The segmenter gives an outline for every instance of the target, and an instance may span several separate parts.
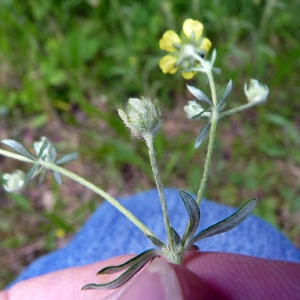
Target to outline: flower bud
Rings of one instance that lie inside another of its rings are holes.
[[[153,136],[157,133],[161,125],[161,113],[156,101],[153,102],[149,99],[141,97],[141,99],[135,98],[129,98],[127,106],[125,110],[119,109],[118,110],[119,115],[124,123],[130,130],[133,136],[145,139],[145,137],[150,135]]]
[[[57,155],[56,151],[54,147],[49,140],[45,137],[41,137],[40,141],[39,142],[35,142],[33,143],[33,147],[37,155],[40,155],[40,152],[44,143],[47,143],[46,147],[43,150],[42,156],[44,161],[51,162],[55,161]]]
[[[267,86],[260,83],[259,82],[259,81],[255,79],[251,79],[250,81],[249,88],[247,84],[244,85],[244,91],[248,101],[254,104],[259,104],[265,102],[267,98],[269,91],[268,87]]]
[[[11,174],[7,173],[4,174],[3,177],[2,177],[5,182],[3,185],[4,189],[8,192],[17,192],[23,187],[25,178],[25,174],[24,172],[20,170],[16,170],[15,172]]]
[[[184,107],[184,111],[185,111],[188,118],[191,119],[201,117],[206,117],[206,118],[211,116],[211,113],[209,112],[205,112],[205,111],[202,106],[195,101],[188,101],[188,105],[185,105]],[[197,116],[199,117],[196,117]]]

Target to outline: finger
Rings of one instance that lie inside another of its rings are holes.
[[[97,276],[96,273],[101,269],[109,265],[114,265],[121,264],[133,256],[131,255],[128,255],[119,257],[85,266],[69,268],[23,281],[15,285],[10,289],[6,291],[0,292],[0,300],[38,300],[43,299],[47,300],[68,299],[84,300],[91,299],[105,299],[108,295],[116,292],[116,290],[98,290],[82,291],[81,288],[86,284],[94,282],[98,283],[112,280],[112,275],[105,275]]]
[[[209,300],[224,299],[213,289],[211,289],[209,285],[205,283],[196,275],[185,267],[177,265],[169,264],[164,258],[157,258],[149,264],[134,280],[123,293],[120,297],[119,300],[136,299],[151,300],[155,299],[160,300],[182,300],[187,299],[192,300],[211,299]]]
[[[189,257],[185,262],[186,267],[199,276],[202,280],[224,296],[230,299],[270,299],[274,300],[278,299],[297,299],[300,294],[300,264],[281,261],[269,260],[247,256],[227,253],[204,253],[198,252]]]
[[[113,278],[103,276],[99,277],[93,276],[98,270],[108,265],[119,264],[127,260],[130,256],[120,257],[107,261],[83,267],[69,269],[28,280],[16,285],[6,294],[0,294],[0,300],[29,299],[55,299],[59,298],[70,299],[139,299],[145,300],[150,299],[194,299],[221,299],[294,299],[299,295],[300,269],[300,264],[268,260],[234,254],[222,253],[191,253],[184,261],[185,267],[169,264],[162,258],[156,259],[129,282],[122,287],[115,290],[101,291],[80,291],[80,287],[87,283],[108,281]]]

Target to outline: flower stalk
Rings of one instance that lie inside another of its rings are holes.
[[[207,64],[207,70],[206,75],[207,75],[211,93],[211,98],[213,106],[212,110],[211,111],[211,117],[210,121],[211,125],[210,128],[209,139],[203,172],[199,189],[198,189],[196,202],[199,206],[204,193],[205,189],[212,159],[213,147],[215,139],[217,124],[219,116],[218,117],[217,100],[216,89],[213,75],[212,74],[212,65],[209,66],[207,62],[200,57],[198,57],[198,62],[203,64]]]
[[[211,124],[208,143],[207,150],[202,177],[200,182],[200,186],[197,193],[197,197],[196,201],[199,206],[201,201],[201,200],[204,194],[208,177],[212,159],[213,149],[216,133],[218,120],[219,118],[217,109],[213,109],[212,112],[211,120]]]
[[[148,227],[137,218],[128,210],[117,200],[110,195],[99,187],[80,176],[59,166],[47,161],[39,161],[40,166],[50,170],[58,172],[63,175],[84,186],[97,194],[105,199],[115,207],[142,231],[145,235],[156,236]],[[17,160],[25,162],[34,164],[35,162],[34,160],[30,159],[19,154],[14,153],[1,149],[0,150],[0,154]]]
[[[171,251],[174,251],[174,239],[171,230],[170,220],[165,197],[163,189],[163,186],[159,172],[157,164],[155,151],[153,145],[153,136],[149,133],[145,138],[145,142],[147,146],[149,155],[149,157],[154,177],[158,191],[162,209],[163,214],[164,224],[166,229],[168,240],[168,247],[169,245]]]

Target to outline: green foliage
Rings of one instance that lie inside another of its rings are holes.
[[[205,25],[207,36],[212,37],[213,46],[217,47],[220,67],[235,81],[240,77],[241,69],[246,74],[238,81],[242,82],[251,74],[272,86],[280,82],[292,71],[295,64],[299,64],[299,31],[299,23],[296,12],[296,0],[289,4],[289,10],[284,9],[284,3],[279,7],[268,7],[272,4],[255,4],[249,1],[208,1],[201,3],[194,1],[186,3],[181,0],[173,1],[152,1],[148,3],[115,0],[107,1],[68,0],[64,1],[36,1],[32,0],[24,2],[9,0],[0,2],[0,43],[1,79],[0,84],[1,106],[6,107],[13,113],[17,108],[29,113],[42,112],[47,115],[50,109],[70,112],[76,102],[83,110],[95,95],[108,94],[110,102],[121,103],[130,96],[142,95],[154,97],[158,95],[166,101],[168,95],[174,88],[173,82],[161,74],[156,67],[160,54],[157,42],[164,30],[170,28],[178,29],[185,18],[190,17],[202,20]]]

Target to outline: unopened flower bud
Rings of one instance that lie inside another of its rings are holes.
[[[199,117],[204,117],[206,118],[211,116],[211,113],[209,112],[205,112],[205,111],[202,106],[195,101],[188,101],[188,105],[185,105],[184,107],[184,111],[185,111],[188,118],[191,119]]]
[[[266,85],[259,83],[259,81],[255,79],[251,79],[250,81],[249,88],[247,84],[244,85],[244,91],[247,98],[249,102],[251,102],[254,104],[259,104],[265,102],[267,98],[269,91],[268,87]]]
[[[153,136],[157,133],[161,125],[161,120],[162,118],[161,113],[156,101],[153,102],[149,99],[141,97],[141,99],[135,98],[129,98],[127,106],[125,110],[119,109],[118,110],[119,115],[124,123],[130,130],[133,136],[145,139],[145,137],[150,135]]]
[[[46,141],[47,145],[43,151],[42,156],[44,161],[51,162],[53,162],[56,158],[57,154],[55,149],[54,147],[49,140],[45,137],[41,137],[40,141],[36,142],[33,143],[33,147],[37,155],[40,155],[40,152],[44,143],[45,143]]]
[[[4,189],[8,192],[17,192],[23,187],[25,178],[25,174],[24,172],[20,170],[16,170],[15,172],[11,174],[9,173],[5,173],[2,178],[5,182],[3,185]]]

